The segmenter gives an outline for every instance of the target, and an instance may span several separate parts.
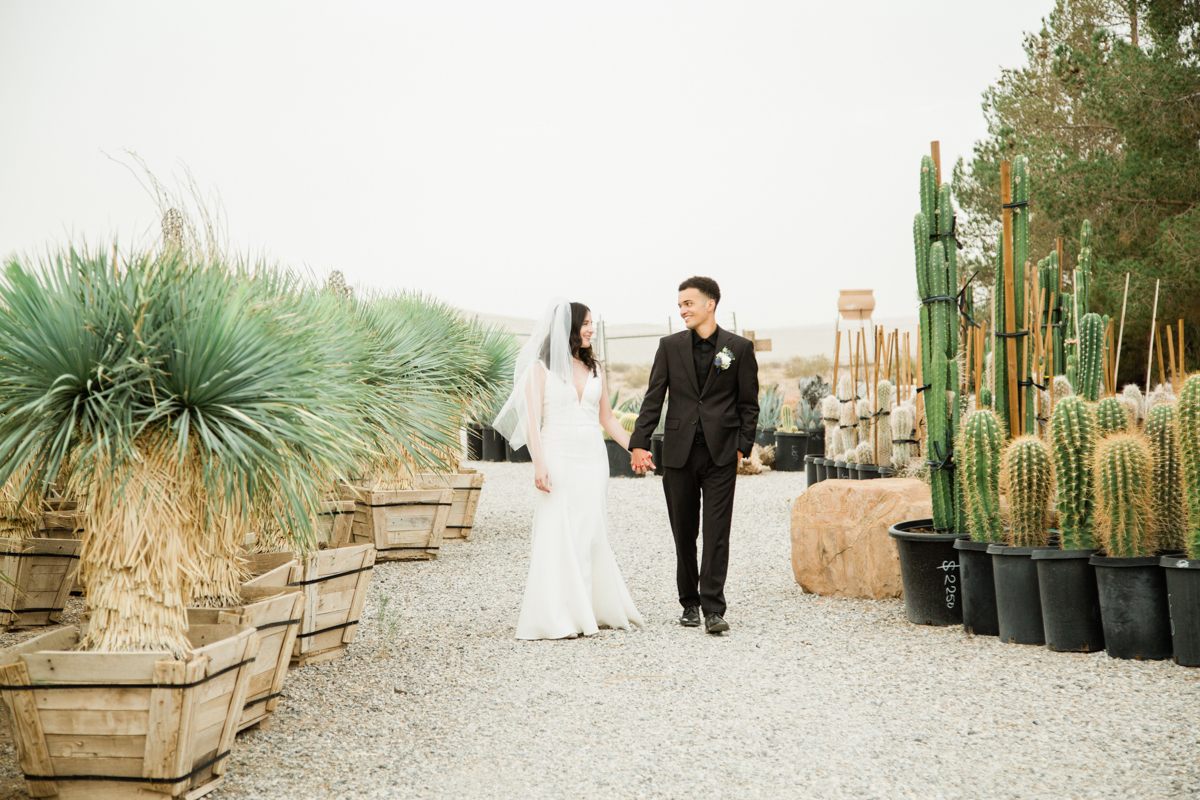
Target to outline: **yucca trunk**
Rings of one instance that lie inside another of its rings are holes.
[[[30,472],[27,466],[14,472],[12,476],[0,489],[0,538],[27,538],[32,536],[37,529],[40,516],[40,493],[29,491],[21,494],[21,486]]]
[[[195,538],[201,545],[201,570],[195,581],[188,588],[188,605],[196,607],[225,607],[241,604],[240,590],[242,583],[249,578],[246,559],[242,556],[243,547],[249,528],[249,522],[239,503],[225,496],[209,497],[207,519],[200,518]],[[198,489],[203,492],[202,484]]]

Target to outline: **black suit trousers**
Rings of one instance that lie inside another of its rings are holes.
[[[728,567],[730,531],[738,465],[736,460],[726,465],[715,465],[708,447],[700,442],[694,442],[687,463],[681,468],[664,467],[663,486],[676,547],[677,561],[677,585],[681,607],[700,606],[704,614],[724,614],[726,610],[724,590]],[[701,514],[703,514],[703,558],[697,567],[697,542],[700,532]]]

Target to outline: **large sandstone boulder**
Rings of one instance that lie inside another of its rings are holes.
[[[903,594],[897,549],[888,534],[889,526],[901,521],[932,517],[930,488],[918,479],[895,478],[862,481],[828,480],[807,488],[793,504],[791,520],[792,563],[795,579],[805,591],[822,595],[875,599],[898,598]]]

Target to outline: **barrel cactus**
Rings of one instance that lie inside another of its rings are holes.
[[[1047,540],[1049,503],[1053,486],[1052,468],[1049,450],[1041,440],[1033,436],[1022,436],[1012,441],[1004,452],[1001,479],[1009,500],[1010,518],[1009,543],[1014,546],[1028,547],[1045,545]]]
[[[1099,400],[1103,387],[1103,359],[1105,327],[1102,317],[1095,313],[1088,313],[1081,319],[1079,329],[1079,360],[1076,373],[1078,381],[1076,384],[1077,392],[1087,400],[1094,402]]]
[[[1153,503],[1156,545],[1164,549],[1186,549],[1187,531],[1187,519],[1177,436],[1175,404],[1156,404],[1145,419],[1144,433],[1150,447],[1153,461]]]
[[[621,414],[620,423],[623,429],[628,433],[632,435],[635,428],[638,415],[631,413]]]
[[[1187,379],[1180,390],[1177,406],[1177,434],[1184,495],[1187,513],[1187,550],[1189,558],[1200,558],[1200,373]]]
[[[1144,437],[1135,433],[1118,433],[1103,439],[1097,445],[1094,462],[1094,480],[1097,502],[1097,535],[1108,556],[1125,558],[1152,556],[1155,550],[1152,490],[1153,467],[1150,449]]]
[[[1098,431],[1098,436],[1103,437],[1110,434],[1130,431],[1129,415],[1124,403],[1114,397],[1108,397],[1100,400],[1096,405],[1096,419]]]
[[[999,542],[1003,540],[1003,525],[999,499],[1000,455],[1004,440],[998,419],[992,411],[984,409],[975,411],[965,418],[960,439],[961,450],[956,455],[959,474],[956,479],[962,484],[971,537],[974,541]]]
[[[874,451],[873,444],[869,441],[863,441],[857,447],[855,453],[856,462],[861,465],[875,465]]]
[[[1094,549],[1094,498],[1092,486],[1093,459],[1096,437],[1095,408],[1076,395],[1059,401],[1055,406],[1051,418],[1051,447],[1057,484],[1057,504],[1063,549]]]

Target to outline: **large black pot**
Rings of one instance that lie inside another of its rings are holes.
[[[1090,557],[1097,552],[1092,549],[1058,550],[1046,549],[1037,551],[1031,556],[1037,571],[1046,646],[1049,650],[1061,652],[1098,652],[1106,647],[1094,567],[1090,563]]]
[[[631,478],[642,477],[632,469],[630,453],[618,444],[615,440],[605,438],[610,473],[610,477],[627,477]]]
[[[806,447],[806,455],[813,455],[819,457],[824,457],[825,453],[825,431],[823,427],[807,430],[808,437]]]
[[[1002,544],[990,544],[987,551],[992,558],[1000,641],[1011,644],[1044,645],[1045,641],[1037,567],[1032,560],[1033,553],[1044,548],[1034,547],[1014,547]]]
[[[1160,660],[1170,658],[1173,653],[1170,615],[1165,570],[1161,568],[1159,557],[1117,558],[1094,555],[1088,560],[1095,568],[1106,648],[1109,655],[1115,658],[1143,660]]]
[[[895,541],[899,558],[907,619],[914,624],[935,625],[957,625],[962,623],[962,607],[959,586],[959,566],[954,545],[956,539],[962,538],[961,534],[920,533],[916,531],[933,528],[933,519],[919,519],[896,523],[889,528],[889,534]]]
[[[804,432],[781,432],[777,430],[774,435],[774,442],[776,449],[774,470],[781,471],[801,471],[805,469],[804,463],[808,434]]]
[[[482,430],[482,460],[486,462],[502,462],[507,460],[507,441],[496,431],[489,426]]]
[[[766,429],[760,428],[756,428],[756,434],[755,443],[764,448],[775,444],[775,428],[770,428]]]
[[[655,466],[653,474],[662,476],[665,469],[662,462],[664,434],[656,433],[651,435],[651,450],[652,460]]]
[[[1189,559],[1177,556],[1167,556],[1160,559],[1160,566],[1164,568],[1168,592],[1174,659],[1178,665],[1191,667],[1200,666],[1200,559]]]
[[[879,467],[874,465],[859,464],[858,468],[860,480],[867,480],[878,479],[880,475]]]
[[[840,461],[834,461],[833,463],[836,469],[836,476],[830,476],[845,480],[851,479],[848,462]]]
[[[467,460],[472,461],[478,461],[482,460],[483,452],[483,426],[476,424],[471,424],[466,427]]]
[[[817,457],[812,455],[807,455],[804,460],[805,464],[806,487],[815,485],[819,480],[817,473]]]
[[[990,543],[973,541],[966,538],[959,538],[954,543],[954,548],[957,552],[960,568],[960,588],[964,631],[972,635],[999,636],[999,628],[992,558],[987,551]]]
[[[519,449],[514,450],[510,445],[506,450],[506,454],[508,462],[523,463],[528,463],[533,460],[527,446],[523,446]]]

